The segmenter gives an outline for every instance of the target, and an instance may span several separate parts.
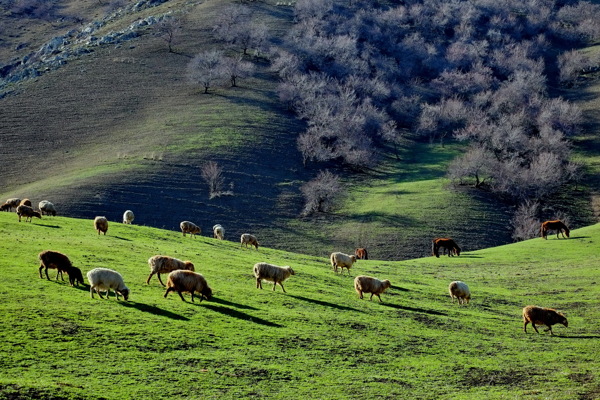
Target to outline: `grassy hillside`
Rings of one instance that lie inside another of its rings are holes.
[[[0,213],[0,262],[2,326],[0,398],[55,399],[207,398],[212,399],[267,398],[277,399],[304,398],[353,399],[363,398],[464,399],[592,399],[600,397],[600,310],[597,305],[599,291],[597,279],[599,224],[573,231],[570,240],[540,239],[448,257],[429,257],[401,262],[360,261],[351,269],[352,275],[364,274],[391,279],[393,287],[382,296],[384,303],[358,299],[352,288],[352,277],[333,274],[326,258],[301,255],[265,248],[258,251],[238,247],[238,243],[204,238],[183,238],[178,232],[111,223],[107,236],[97,236],[90,221],[59,217],[18,223],[14,213]],[[84,273],[99,265],[120,271],[131,291],[130,301],[90,299],[88,289],[39,278],[37,254],[44,249],[63,251]],[[175,293],[164,299],[164,291],[155,278],[146,286],[147,259],[156,253],[192,260],[214,290],[214,300],[200,303],[182,302]],[[554,326],[555,335],[523,333],[520,312],[527,303],[555,307],[567,314],[570,327]],[[287,292],[256,289],[250,268],[260,260],[293,267],[296,272],[285,284]],[[447,294],[448,283],[456,278],[468,283],[474,296],[469,306],[452,305]]]

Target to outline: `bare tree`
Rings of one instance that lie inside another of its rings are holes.
[[[201,175],[204,180],[207,184],[209,188],[209,198],[211,199],[225,195],[233,195],[233,190],[225,191],[224,189],[225,185],[225,181],[222,167],[219,166],[217,162],[213,161],[209,161],[201,167]]]
[[[538,202],[530,201],[525,201],[519,205],[511,221],[511,224],[513,228],[512,237],[515,241],[521,241],[533,238],[539,235],[540,222],[536,215],[538,215],[540,206]]]
[[[187,67],[187,77],[190,82],[194,84],[199,84],[203,86],[205,94],[208,93],[208,89],[213,86],[222,83],[225,78],[222,64],[223,56],[221,52],[213,50],[198,54],[191,60]]]
[[[245,62],[242,55],[232,57],[227,57],[222,60],[222,67],[223,71],[229,78],[232,87],[237,87],[237,79],[249,77],[255,69],[253,63]]]
[[[320,171],[317,177],[303,185],[301,189],[305,199],[305,205],[302,215],[308,215],[319,212],[328,212],[334,204],[343,194],[339,177],[328,171]]]
[[[156,26],[156,35],[167,43],[169,52],[172,53],[173,51],[173,45],[175,44],[182,29],[181,19],[177,17],[164,17]]]

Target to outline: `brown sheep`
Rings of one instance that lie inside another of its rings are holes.
[[[245,233],[241,235],[240,240],[241,245],[239,246],[245,245],[247,249],[249,243],[251,246],[255,246],[256,250],[258,250],[259,244],[258,240],[257,240],[256,236],[252,235],[252,234]]]
[[[362,275],[356,277],[354,281],[354,286],[356,291],[359,295],[360,299],[363,299],[363,293],[371,293],[370,300],[372,300],[373,295],[376,295],[379,299],[380,302],[382,302],[380,295],[382,293],[389,288],[391,284],[389,280],[381,280],[371,277]]]
[[[8,203],[2,203],[4,204],[0,205],[0,211],[5,211],[9,212],[11,210],[12,206]]]
[[[32,203],[29,199],[25,198],[27,199],[22,199],[19,204],[20,205],[25,205],[31,207],[32,207]]]
[[[180,228],[182,232],[183,236],[186,236],[186,233],[188,233],[193,237],[197,234],[201,234],[201,228],[195,224],[189,221],[182,221],[180,224]]]
[[[194,271],[195,268],[192,262],[188,261],[183,261],[169,256],[159,255],[152,256],[148,260],[148,264],[150,268],[150,274],[147,279],[147,284],[149,284],[151,277],[156,274],[161,285],[165,286],[160,277],[160,273],[169,273],[175,270],[187,270]]]
[[[14,208],[15,209],[20,205],[21,201],[21,199],[19,198],[11,198],[7,199],[5,204],[8,204],[10,207],[10,209]]]
[[[41,219],[42,217],[40,213],[34,210],[30,206],[22,205],[18,205],[16,213],[17,213],[19,222],[21,222],[21,217],[25,217],[25,222],[31,222],[33,217],[35,217]]]
[[[43,280],[42,271],[45,267],[45,274],[48,280],[50,280],[48,274],[48,269],[57,269],[56,281],[58,279],[59,274],[64,282],[63,273],[64,272],[68,273],[70,285],[73,286],[79,283],[84,284],[82,273],[80,269],[72,265],[71,262],[67,256],[59,252],[47,250],[39,253],[38,257],[40,261],[39,274]]]
[[[539,333],[535,325],[546,325],[552,336],[553,335],[552,326],[559,323],[568,328],[568,321],[564,314],[558,312],[554,309],[530,305],[523,308],[524,333],[527,333],[526,326],[531,323],[535,331]]]
[[[358,259],[367,260],[368,258],[367,248],[356,248],[355,251],[355,255],[357,258]]]
[[[94,220],[94,226],[95,230],[97,230],[99,236],[101,232],[102,232],[105,236],[108,229],[108,221],[106,217],[102,216],[96,216]]]
[[[167,289],[164,295],[165,299],[170,291],[177,291],[183,302],[185,300],[181,292],[187,292],[191,293],[192,302],[194,302],[194,292],[200,293],[200,303],[205,298],[210,301],[212,294],[212,290],[208,285],[203,275],[192,271],[184,270],[175,270],[168,275],[167,284]]]

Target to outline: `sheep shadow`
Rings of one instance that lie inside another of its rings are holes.
[[[423,313],[431,315],[447,316],[448,314],[444,312],[433,310],[429,310],[420,308],[416,308],[407,306],[402,306],[397,304],[383,303],[382,301],[381,305],[401,310],[415,312]]]
[[[61,228],[61,226],[55,225],[38,224],[34,224],[41,227],[44,227],[57,229]]]
[[[122,240],[127,241],[131,241],[131,239],[126,238],[118,236],[112,236],[113,238]]]
[[[258,308],[242,304],[232,302],[218,298],[214,297],[211,298],[211,302],[216,303],[223,305],[230,306],[237,308],[243,309],[254,310],[258,310]]]
[[[139,303],[131,301],[122,301],[119,303],[125,307],[134,308],[140,311],[150,313],[159,316],[161,316],[176,320],[189,321],[189,318],[169,311],[158,307],[142,303]]]
[[[405,292],[409,292],[410,290],[408,289],[393,285],[391,285],[390,288],[395,290]]]
[[[561,338],[570,339],[600,339],[600,335],[566,335],[554,334],[553,336]]]
[[[250,315],[240,311],[234,310],[230,308],[216,305],[209,304],[205,304],[204,307],[228,316],[255,323],[266,326],[273,327],[284,327],[282,325]]]
[[[287,295],[290,297],[316,304],[327,307],[329,307],[342,310],[353,311],[360,311],[360,310],[350,307],[324,301],[318,300],[313,299],[301,296],[293,295]]]

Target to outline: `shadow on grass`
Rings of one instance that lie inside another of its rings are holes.
[[[177,320],[189,321],[189,318],[163,309],[158,307],[146,304],[129,301],[122,301],[119,303],[126,307],[134,308],[140,311],[147,312],[159,316],[161,316]]]
[[[588,239],[592,237],[589,236],[574,236],[570,237],[570,239]]]
[[[475,258],[473,259],[483,258],[483,256],[477,255],[471,255],[463,254],[457,257],[466,258]]]
[[[392,285],[391,284],[390,288],[396,290],[406,292],[410,291],[409,289],[403,288],[398,286]]]
[[[111,236],[114,238],[126,241],[131,241],[131,239],[126,238],[118,236]]]
[[[60,226],[56,225],[37,224],[34,224],[41,227],[53,228],[56,229],[61,228]]]
[[[415,308],[407,306],[403,306],[395,304],[385,303],[381,303],[382,305],[393,308],[408,311],[423,313],[431,315],[434,315],[447,316],[447,313],[442,312],[433,310],[429,310],[420,308]]]
[[[350,307],[344,306],[334,303],[327,302],[313,299],[301,296],[291,295],[287,295],[290,297],[316,304],[327,307],[329,307],[342,310],[355,311],[360,311],[360,310]]]
[[[275,327],[284,327],[282,325],[250,315],[240,311],[234,310],[230,308],[221,306],[204,303],[204,307],[228,316],[255,323],[266,326]]]
[[[559,335],[555,334],[552,336],[569,339],[600,339],[600,335]]]
[[[214,303],[216,303],[228,306],[232,306],[236,308],[246,309],[253,310],[258,310],[257,308],[250,306],[232,302],[225,300],[213,297],[212,297],[210,301]]]

